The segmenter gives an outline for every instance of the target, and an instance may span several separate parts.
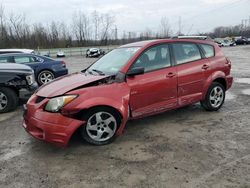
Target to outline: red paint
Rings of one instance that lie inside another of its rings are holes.
[[[132,77],[128,77],[123,83],[114,83],[88,87],[80,87],[90,83],[104,78],[107,76],[98,76],[79,74],[73,74],[59,79],[40,88],[30,99],[27,104],[27,111],[24,117],[23,125],[27,132],[34,136],[35,138],[62,146],[66,146],[72,135],[80,126],[84,126],[85,122],[71,117],[71,114],[97,106],[109,106],[117,110],[122,115],[122,124],[116,134],[121,135],[125,126],[127,120],[136,118],[143,117],[198,102],[204,98],[208,88],[215,79],[224,79],[226,83],[226,90],[232,86],[233,79],[230,75],[231,63],[223,54],[217,44],[207,41],[201,41],[186,39],[179,39],[177,40],[157,40],[134,43],[122,46],[122,48],[136,46],[141,47],[120,71],[126,73],[143,51],[152,46],[163,43],[186,42],[203,43],[213,45],[215,49],[215,56],[210,58],[204,58],[196,61],[178,65],[172,65],[172,67],[164,68]],[[49,98],[67,94],[77,94],[77,98],[62,108],[61,112],[57,113],[50,113],[43,110]],[[38,96],[46,98],[42,102],[38,103],[35,102]]]

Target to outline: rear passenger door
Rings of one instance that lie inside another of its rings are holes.
[[[172,45],[177,71],[178,81],[178,105],[181,106],[185,106],[185,105],[200,101],[202,97],[203,87],[205,82],[206,72],[210,69],[210,64],[208,59],[204,58],[198,45],[194,43],[189,42],[183,43],[185,42],[179,42],[177,43],[173,43]]]

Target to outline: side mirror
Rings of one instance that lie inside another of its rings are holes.
[[[127,76],[133,76],[137,75],[144,74],[144,68],[142,67],[136,67],[134,68],[133,68],[129,70],[128,69]]]

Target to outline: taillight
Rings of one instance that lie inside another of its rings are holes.
[[[63,61],[61,61],[61,64],[64,66],[62,67],[66,67],[66,63]]]

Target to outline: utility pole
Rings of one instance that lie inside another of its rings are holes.
[[[182,23],[181,16],[179,16],[179,25],[178,23],[179,27],[178,35],[181,35],[181,25]]]
[[[246,30],[248,23],[247,25],[248,20],[246,18],[245,21],[245,30]]]
[[[115,40],[119,39],[118,38],[118,30],[116,25],[115,27]]]

